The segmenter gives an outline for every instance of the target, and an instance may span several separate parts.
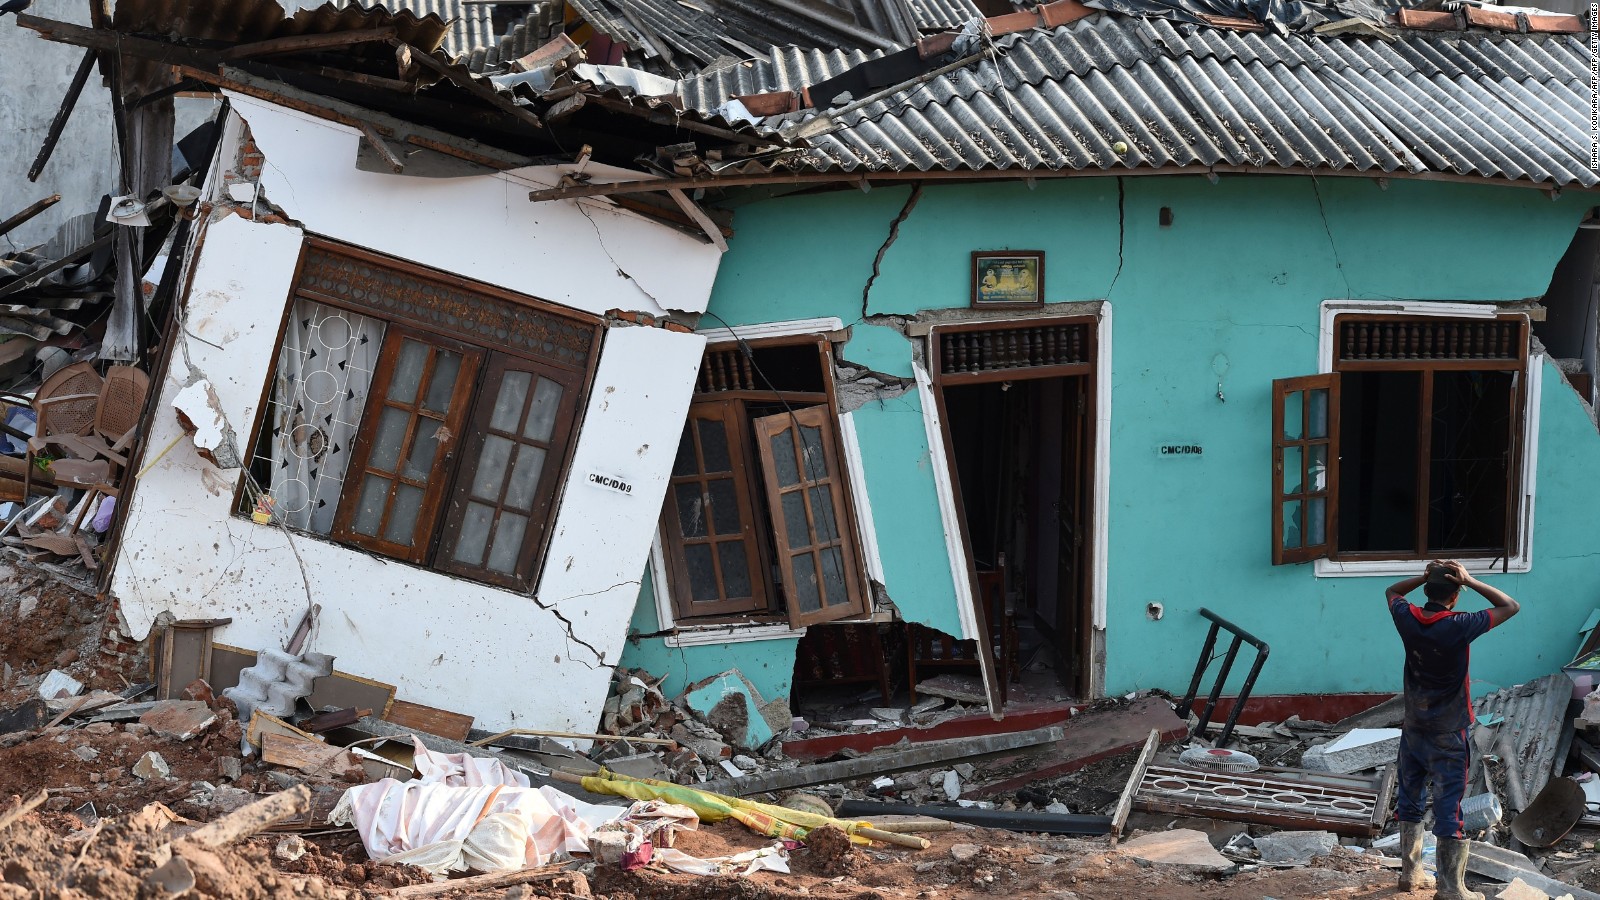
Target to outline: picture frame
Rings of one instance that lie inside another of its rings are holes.
[[[1014,309],[1043,307],[1044,299],[1045,256],[1043,251],[1029,250],[972,251],[971,287],[971,309]]]

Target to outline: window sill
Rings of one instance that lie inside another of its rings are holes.
[[[1419,574],[1424,563],[1416,560],[1348,560],[1344,561],[1319,559],[1314,561],[1315,576],[1320,578],[1410,576]],[[1484,558],[1469,558],[1460,560],[1469,573],[1486,575],[1526,573],[1531,571],[1531,561],[1524,557],[1513,557],[1505,568],[1500,560]]]
[[[675,634],[668,635],[664,639],[666,646],[675,648],[705,646],[782,639],[797,639],[805,634],[805,628],[793,629],[786,623],[722,623],[711,625],[679,625]]]

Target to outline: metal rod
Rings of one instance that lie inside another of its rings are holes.
[[[1203,735],[1220,697],[1221,691],[1234,663],[1241,645],[1240,639],[1236,636],[1230,643],[1222,665],[1214,682],[1204,710],[1199,715],[1196,730],[1197,734]]]
[[[1178,717],[1186,720],[1192,709],[1193,702],[1198,692],[1201,681],[1211,659],[1220,625],[1213,623],[1210,628],[1200,654],[1199,660],[1189,686],[1183,699],[1176,709]]]
[[[924,816],[983,827],[1025,832],[1071,835],[1102,835],[1111,833],[1111,817],[1100,815],[1058,814],[1003,810],[991,810],[953,806],[927,806],[846,799],[837,809],[836,816],[843,819],[870,819],[891,815]]]
[[[1224,748],[1230,740],[1245,702],[1249,695],[1269,653],[1268,649],[1258,650],[1256,658],[1241,687],[1222,731],[1215,745],[1218,748]]]

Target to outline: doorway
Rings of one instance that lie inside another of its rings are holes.
[[[980,626],[990,634],[995,679],[1017,680],[1029,660],[1048,661],[1068,695],[1084,699],[1092,690],[1093,639],[1092,560],[1094,421],[1093,319],[992,323],[937,334],[939,371],[934,378],[963,540],[966,546]],[[1003,582],[1004,603],[984,601],[979,585]]]

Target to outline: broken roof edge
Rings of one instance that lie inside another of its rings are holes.
[[[978,181],[1017,180],[1024,181],[1071,178],[1122,177],[1254,175],[1258,176],[1331,177],[1410,180],[1529,188],[1560,194],[1567,191],[1600,194],[1600,184],[1587,186],[1514,178],[1441,172],[1369,169],[1260,166],[1244,166],[1220,163],[1167,166],[1120,167],[1086,169],[1016,168],[958,169],[919,171],[872,170],[862,167],[856,169],[802,172],[773,170],[767,173],[718,178],[676,178],[578,185],[531,192],[528,199],[535,202],[678,190],[714,189],[789,184],[838,185],[860,187],[880,182],[908,183],[929,182],[960,183]]]

